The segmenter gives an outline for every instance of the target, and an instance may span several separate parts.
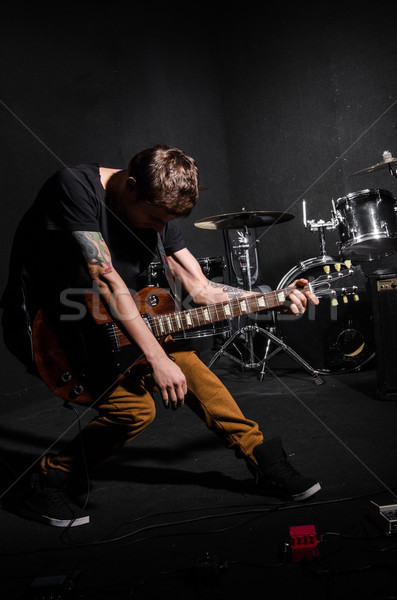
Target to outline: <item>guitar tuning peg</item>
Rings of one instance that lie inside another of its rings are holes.
[[[357,293],[356,292],[353,296],[354,301],[359,301],[359,297]]]
[[[338,271],[339,272],[341,268],[341,264],[339,263],[335,263],[334,267],[336,271]]]
[[[331,300],[331,305],[334,306],[338,306],[338,301],[336,297],[333,297]]]
[[[343,303],[347,304],[348,302],[348,298],[346,294],[344,295],[343,296]]]
[[[345,261],[344,262],[345,266],[349,269],[351,266],[352,265],[351,260],[347,260]]]
[[[329,265],[325,265],[323,268],[325,273],[328,274],[329,274],[330,270],[330,266]]]

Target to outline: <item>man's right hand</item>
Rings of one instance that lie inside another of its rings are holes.
[[[151,362],[152,374],[162,398],[163,403],[166,408],[172,407],[174,410],[184,405],[184,401],[187,390],[187,386],[186,379],[182,371],[177,364],[164,353],[163,357]]]

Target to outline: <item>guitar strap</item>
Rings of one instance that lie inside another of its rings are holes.
[[[170,286],[170,289],[175,301],[180,305],[181,301],[182,293],[181,286],[175,279],[172,274],[169,266],[167,257],[161,237],[161,236],[158,232],[157,237],[157,252],[159,256],[161,264],[163,268],[168,282]]]
[[[158,232],[157,235],[157,251],[161,262],[168,279],[168,275],[171,274],[166,254],[161,237],[161,236]]]

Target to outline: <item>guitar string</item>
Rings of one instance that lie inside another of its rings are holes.
[[[166,334],[170,334],[205,325],[208,323],[205,313],[213,314],[210,322],[227,319],[255,312],[272,309],[279,305],[279,298],[287,296],[296,289],[302,289],[298,286],[288,286],[283,289],[232,300],[226,302],[209,305],[175,313],[169,313],[165,315],[150,316],[151,324],[155,332],[156,337],[160,337],[163,329]],[[320,296],[329,293],[331,282],[338,281],[344,277],[351,275],[351,270],[348,272],[341,272],[337,277],[321,279],[320,277],[304,287],[304,291],[312,291]],[[241,307],[245,301],[248,305],[250,310],[245,310]],[[259,306],[259,299],[264,300],[266,306]],[[233,315],[228,316],[225,310],[227,306]],[[192,316],[192,325],[189,324],[187,315]],[[220,317],[218,313],[218,308],[223,310],[223,315]],[[266,299],[271,297],[273,301],[269,304]],[[347,288],[341,288],[341,291],[347,291]],[[251,304],[257,304],[254,310]],[[178,317],[181,321],[181,325],[177,322]],[[198,323],[194,323],[195,313],[197,322]],[[323,285],[328,285],[325,289]],[[182,324],[184,320],[186,325]]]
[[[263,307],[259,306],[258,299],[263,297],[263,295],[254,295],[241,299],[234,299],[225,302],[209,305],[175,313],[169,313],[166,315],[158,315],[150,317],[157,332],[162,328],[166,329],[167,325],[166,322],[171,322],[172,327],[168,327],[167,333],[174,333],[181,330],[206,325],[208,320],[205,313],[209,313],[216,316],[217,319],[222,320],[242,315],[248,312],[256,312],[259,310],[268,310],[275,306],[272,302]],[[290,287],[286,289],[267,293],[266,296],[273,296],[275,300],[281,294],[297,288]],[[249,311],[242,309],[241,304],[245,302],[249,305],[256,304],[256,309],[251,307]],[[178,317],[187,324],[181,328],[177,321]],[[223,315],[219,317],[218,308],[223,310]],[[187,315],[191,316],[191,326],[189,324]],[[230,310],[229,314],[225,309],[227,306]],[[197,323],[193,322],[195,318]],[[160,321],[162,325],[158,325]],[[212,317],[211,321],[215,320]]]

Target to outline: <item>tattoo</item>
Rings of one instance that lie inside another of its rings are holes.
[[[209,280],[210,286],[214,288],[221,288],[223,292],[227,294],[228,295],[230,299],[234,299],[242,297],[246,292],[243,290],[232,286],[226,285],[222,283],[216,282]]]
[[[72,233],[81,246],[84,254],[85,255],[90,272],[94,272],[96,267],[104,268],[104,273],[108,273],[112,272],[112,267],[110,253],[101,233],[95,232],[85,232],[77,231]]]

